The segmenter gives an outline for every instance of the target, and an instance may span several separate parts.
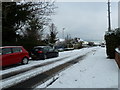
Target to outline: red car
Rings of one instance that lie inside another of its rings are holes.
[[[7,46],[3,47],[0,47],[0,66],[6,66],[19,63],[26,64],[28,63],[29,59],[29,53],[21,46]]]

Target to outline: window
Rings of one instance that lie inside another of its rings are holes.
[[[39,49],[35,48],[34,51],[39,51]]]
[[[11,48],[6,48],[2,49],[2,54],[5,55],[3,54],[8,54],[12,53]]]
[[[48,47],[49,51],[53,51],[53,48],[49,46]]]
[[[20,48],[12,48],[13,52],[13,53],[22,52],[22,49]]]

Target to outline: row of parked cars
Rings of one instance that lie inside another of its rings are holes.
[[[31,51],[31,52],[26,51],[22,46],[3,46],[5,47],[0,47],[0,66],[2,66],[2,67],[10,65],[19,63],[23,64],[27,64],[31,56],[31,59],[36,59],[34,60],[39,59],[37,60],[42,59],[44,59],[42,60],[49,58],[56,57],[60,56],[59,55],[58,51],[49,46],[35,46]]]

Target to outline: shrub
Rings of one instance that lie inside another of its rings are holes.
[[[115,58],[115,48],[119,46],[120,46],[120,28],[115,29],[113,32],[113,30],[109,32],[106,32],[105,36],[106,46],[106,52],[108,57],[112,59],[113,58]]]

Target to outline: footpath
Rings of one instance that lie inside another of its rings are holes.
[[[118,88],[118,70],[119,70],[117,65],[114,59],[107,59],[106,52],[105,48],[99,47],[91,53],[83,60],[76,64],[65,70],[60,73],[57,80],[51,85],[46,88]]]

